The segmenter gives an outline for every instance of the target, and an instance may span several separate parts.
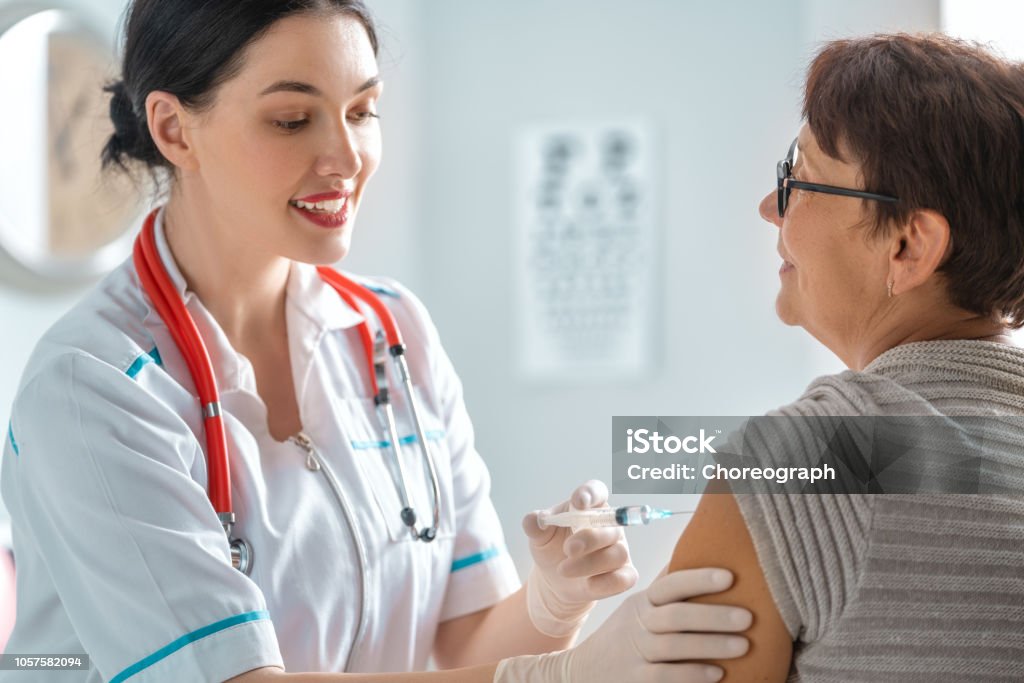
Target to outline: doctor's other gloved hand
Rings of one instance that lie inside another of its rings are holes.
[[[662,574],[645,590],[634,593],[587,639],[573,649],[540,655],[527,655],[501,660],[496,671],[493,683],[706,683],[720,680],[724,673],[721,668],[694,660],[717,660],[737,658],[746,653],[750,643],[745,637],[735,634],[751,627],[753,616],[748,610],[734,606],[687,603],[688,598],[725,591],[733,582],[732,573],[725,569],[701,568]]]
[[[524,516],[523,528],[529,539],[534,565],[527,582],[527,605],[530,618],[537,630],[551,637],[564,637],[574,634],[582,624],[597,600],[626,591],[636,583],[638,574],[632,563],[622,527],[588,528],[573,532],[570,528],[550,526],[542,529],[538,522],[538,510]],[[570,498],[546,512],[558,513],[569,509],[607,508],[608,488],[599,480],[590,480],[576,489]]]

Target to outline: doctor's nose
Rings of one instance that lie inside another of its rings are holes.
[[[315,168],[316,172],[321,175],[338,175],[344,178],[353,178],[359,175],[363,165],[362,152],[359,138],[348,126],[342,125],[320,151]]]
[[[783,219],[778,216],[778,208],[777,195],[776,191],[772,191],[764,196],[759,205],[759,214],[764,220],[775,225],[776,227],[781,228]]]

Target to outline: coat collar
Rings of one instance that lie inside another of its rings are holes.
[[[322,280],[313,265],[292,261],[286,288],[286,319],[293,376],[296,380],[296,396],[301,396],[313,354],[323,336],[329,331],[347,329],[364,321],[363,315],[348,306],[329,285]],[[164,227],[164,207],[160,207],[155,220],[154,235],[158,254],[169,276],[206,345],[221,394],[238,388],[256,392],[255,377],[249,360],[234,350],[222,329],[194,292],[188,289],[186,281],[174,258],[166,238]],[[153,337],[165,361],[171,356],[164,349],[175,344],[165,323],[150,304],[148,297],[142,296],[147,310],[143,323]],[[174,359],[180,359],[180,371],[188,372],[180,353],[173,354]]]

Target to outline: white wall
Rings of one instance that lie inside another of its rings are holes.
[[[774,167],[797,129],[802,74],[814,43],[824,38],[879,29],[937,29],[939,0],[845,2],[837,0],[714,3],[672,0],[581,0],[497,2],[369,0],[385,28],[381,64],[387,91],[382,104],[385,162],[367,193],[348,267],[356,271],[391,274],[414,286],[428,304],[464,383],[480,449],[492,470],[495,502],[504,521],[511,551],[524,575],[530,564],[518,521],[526,510],[559,502],[578,483],[589,477],[610,478],[610,416],[618,414],[755,414],[795,398],[814,376],[840,369],[840,363],[802,331],[783,327],[773,316],[778,266],[775,229],[758,218],[756,204],[774,186]],[[513,297],[512,138],[522,123],[637,116],[653,120],[661,137],[661,278],[658,375],[629,382],[535,387],[516,376],[511,322]],[[0,417],[5,417],[23,362],[35,338],[78,294],[45,297],[20,293],[0,284],[0,316],[7,334],[0,336]],[[629,532],[636,562],[647,582],[667,560],[684,520]],[[644,496],[644,502],[692,507],[692,502]],[[115,17],[121,3],[106,0],[102,5]],[[600,606],[595,624],[617,601]]]
[[[941,7],[943,32],[965,39],[979,41],[993,46],[1009,59],[1024,60],[1024,37],[1019,28],[1024,20],[1024,5],[1015,0],[941,0]]]

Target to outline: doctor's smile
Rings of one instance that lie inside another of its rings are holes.
[[[339,227],[348,221],[349,207],[349,199],[353,192],[328,192],[307,196],[297,200],[290,200],[289,205],[296,209],[304,218],[322,227],[331,228]]]

